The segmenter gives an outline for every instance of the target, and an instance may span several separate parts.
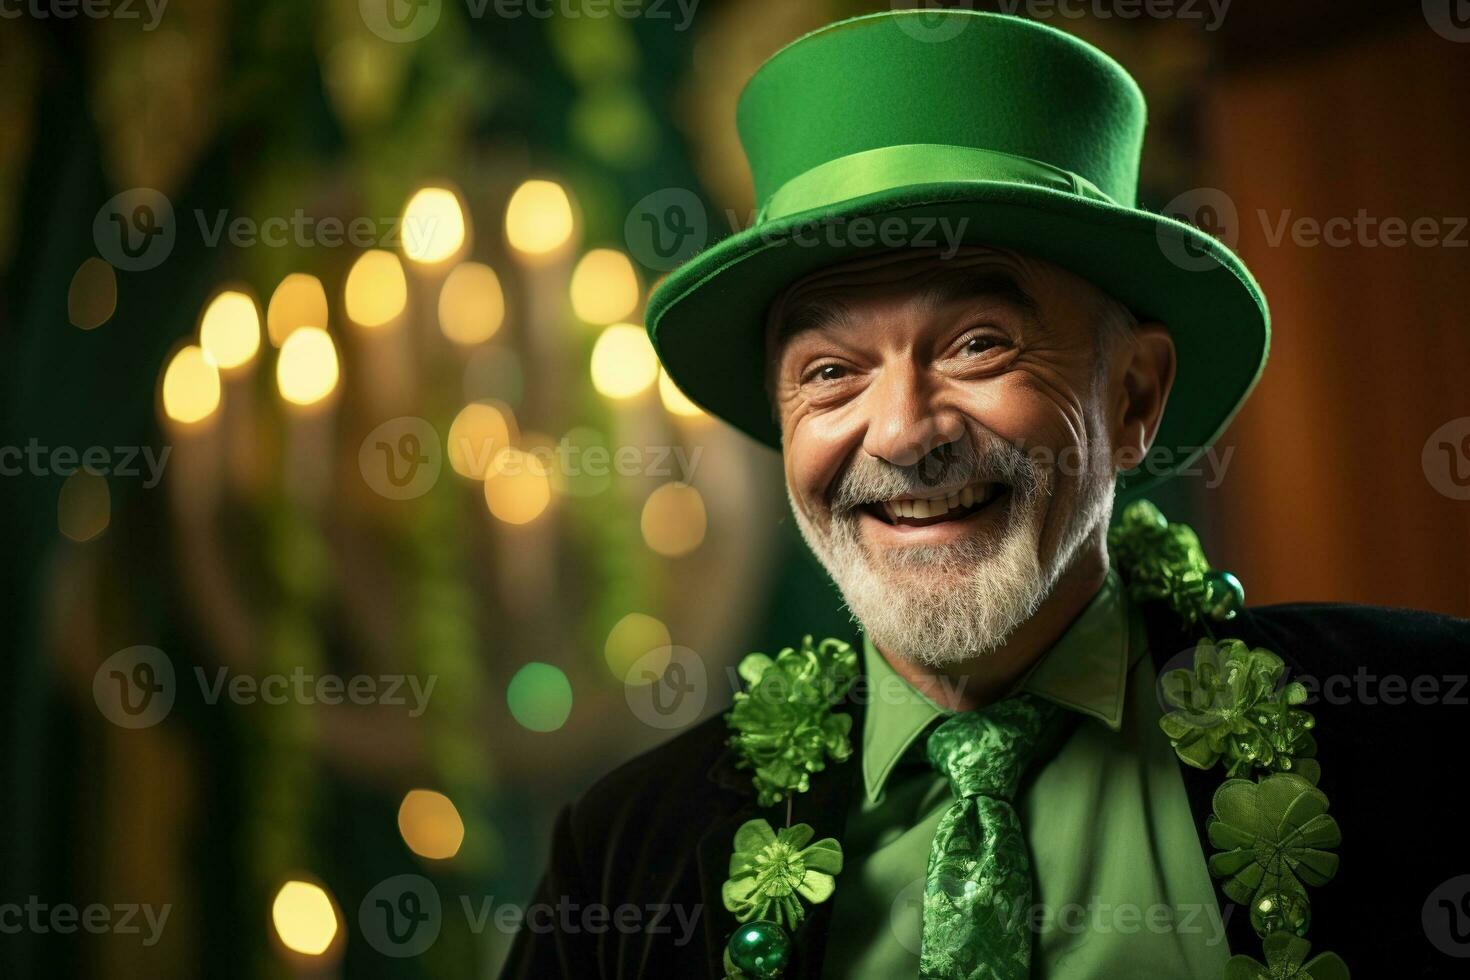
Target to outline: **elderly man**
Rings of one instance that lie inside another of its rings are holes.
[[[1316,978],[1458,975],[1455,957],[1470,955],[1470,852],[1441,795],[1457,704],[1333,694],[1332,679],[1363,671],[1437,678],[1448,693],[1470,647],[1470,623],[1424,614],[1335,605],[1243,609],[1240,583],[1209,565],[1192,533],[1138,502],[1108,531],[1114,504],[1190,461],[1225,427],[1265,364],[1266,303],[1243,265],[1213,239],[1133,205],[1145,107],[1135,83],[1104,54],[1052,29],[1009,17],[954,12],[881,14],[843,22],[802,38],[767,61],[742,94],[738,119],[761,205],[757,223],[676,270],[650,304],[648,327],[664,364],[692,399],[783,453],[789,501],[805,539],[838,585],[862,634],[745,658],[733,709],[614,772],[563,813],[537,902],[573,911],[518,938],[506,975],[588,977]]]

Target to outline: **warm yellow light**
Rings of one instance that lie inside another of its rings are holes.
[[[189,345],[180,349],[173,357],[165,369],[162,387],[163,409],[168,418],[181,423],[195,423],[208,417],[220,406],[221,392],[218,369],[212,358],[199,346]]]
[[[110,522],[110,491],[105,477],[85,470],[78,470],[69,476],[63,484],[58,499],[58,527],[62,534],[77,542],[88,541],[102,533]]]
[[[112,266],[102,259],[94,256],[87,259],[79,266],[69,285],[67,301],[69,322],[86,331],[104,324],[115,312],[117,296],[116,277]]]
[[[630,685],[641,685],[661,677],[668,664],[668,657],[672,651],[669,629],[657,618],[641,613],[630,613],[622,618],[609,632],[604,651],[606,664],[614,676]],[[656,649],[666,654],[653,664],[646,664],[653,676],[649,678],[640,671],[636,677],[630,671],[639,660]]]
[[[334,342],[326,331],[315,327],[303,327],[293,332],[282,346],[276,365],[276,377],[281,396],[289,402],[300,405],[309,405],[319,401],[331,393],[337,384],[339,373],[338,358]]]
[[[457,854],[463,842],[465,830],[462,820],[453,802],[442,793],[424,789],[414,789],[407,793],[401,803],[398,813],[398,825],[403,838],[409,848],[422,857],[438,860],[450,859]]]
[[[260,346],[260,315],[254,299],[243,292],[226,290],[216,294],[207,307],[200,322],[200,345],[213,359],[220,368],[229,369],[244,365],[254,358]]]
[[[583,256],[574,269],[570,286],[570,294],[574,311],[579,318],[590,323],[604,325],[627,319],[637,308],[641,294],[637,274],[629,258],[621,252],[610,249],[593,249]]]
[[[482,480],[499,452],[509,446],[512,440],[512,419],[508,408],[489,402],[476,402],[465,406],[451,423],[447,443],[447,455],[454,472],[471,479]]]
[[[365,327],[377,327],[392,321],[403,312],[407,299],[407,284],[402,264],[396,255],[385,250],[375,249],[363,253],[353,265],[347,276],[344,288],[344,301],[348,318]]]
[[[645,502],[641,518],[641,530],[646,543],[655,551],[667,557],[678,557],[689,553],[701,544],[706,533],[707,517],[702,497],[696,489],[686,484],[675,482],[658,487]]]
[[[691,400],[680,390],[666,371],[660,368],[658,387],[660,398],[666,410],[675,415],[683,417],[699,417],[705,414],[701,408]]]
[[[628,398],[643,392],[655,381],[659,368],[658,360],[643,328],[626,324],[617,324],[605,328],[595,343],[591,358],[591,374],[594,387],[602,394],[612,398]]]
[[[270,298],[267,309],[267,329],[271,343],[279,348],[292,331],[304,326],[328,328],[328,308],[325,290],[320,280],[310,274],[294,273],[283,278]]]
[[[277,893],[272,905],[272,922],[281,942],[290,950],[312,956],[320,955],[330,948],[338,930],[338,921],[333,901],[323,888],[311,882],[292,880],[286,882]]]
[[[411,260],[426,264],[442,262],[455,256],[465,246],[467,231],[465,216],[458,197],[454,192],[442,187],[426,187],[415,193],[406,204],[402,218],[401,231],[404,252]]]
[[[531,454],[516,448],[506,448],[497,454],[486,474],[484,490],[488,507],[495,517],[509,524],[519,525],[528,523],[540,515],[549,505],[551,494],[549,475],[544,465]]]
[[[504,296],[497,276],[491,267],[477,262],[465,262],[455,267],[445,279],[439,296],[438,311],[441,329],[445,336],[453,342],[466,345],[482,342],[492,336],[502,325],[505,312]]]
[[[574,229],[574,219],[570,201],[565,190],[557,183],[545,180],[527,180],[515,191],[508,203],[505,222],[507,239],[513,248],[528,255],[545,255],[561,249],[570,239]]]

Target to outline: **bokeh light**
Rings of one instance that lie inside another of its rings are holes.
[[[667,626],[655,617],[641,613],[629,613],[616,623],[607,637],[604,652],[605,662],[615,678],[630,685],[639,686],[650,682],[650,678],[642,675],[629,676],[634,664],[653,650],[663,650],[671,654],[671,637]],[[657,668],[654,677],[661,676],[668,663],[666,658]]]
[[[507,407],[486,401],[467,404],[456,416],[451,425],[447,439],[447,456],[454,471],[462,476],[477,480],[483,480],[491,464],[501,450],[509,447],[513,441],[514,419]]]
[[[100,535],[110,523],[111,505],[110,491],[105,477],[85,470],[77,470],[66,479],[59,493],[57,513],[58,528],[62,534],[73,541],[82,542],[88,541]]]
[[[445,279],[439,295],[438,312],[441,330],[448,339],[461,345],[473,345],[487,340],[499,330],[505,315],[504,295],[497,275],[490,266],[475,262],[465,262],[456,266]]]
[[[267,331],[272,344],[279,348],[294,330],[306,326],[326,329],[329,325],[326,292],[318,277],[303,273],[292,273],[283,278],[274,291],[267,305]]]
[[[81,263],[70,282],[67,298],[68,319],[73,325],[85,330],[91,330],[101,325],[111,318],[116,309],[117,295],[116,275],[111,265],[101,258],[91,257]]]
[[[610,249],[593,249],[583,256],[574,269],[570,286],[570,296],[574,311],[579,318],[589,323],[600,325],[610,324],[629,318],[637,308],[641,293],[638,276],[629,258],[621,252]]]
[[[165,369],[162,386],[162,402],[165,415],[173,421],[188,424],[199,422],[213,414],[221,402],[221,389],[218,369],[212,358],[199,346],[187,345],[177,351]]]
[[[338,357],[334,342],[325,330],[313,327],[305,327],[293,331],[282,346],[276,365],[276,375],[279,392],[286,401],[299,405],[310,405],[322,400],[335,389],[339,375]]]
[[[604,329],[594,345],[591,357],[591,376],[595,389],[607,397],[620,399],[632,397],[644,391],[654,383],[659,369],[657,357],[643,329],[629,324],[615,324]]]
[[[514,192],[507,206],[505,225],[507,240],[514,249],[528,256],[547,256],[558,251],[571,240],[575,224],[570,199],[562,186],[552,181],[533,179],[525,182]]]
[[[407,301],[407,285],[403,267],[397,256],[385,250],[375,249],[364,252],[354,263],[347,276],[344,288],[344,303],[348,317],[357,324],[367,327],[381,326],[394,320],[403,312]]]
[[[283,945],[294,952],[314,956],[321,955],[330,948],[338,932],[338,919],[334,903],[325,890],[318,884],[299,880],[288,880],[278,891],[272,904],[272,923]]]
[[[571,685],[563,671],[553,665],[533,661],[519,669],[507,687],[507,701],[511,714],[518,723],[529,730],[544,733],[558,730],[564,725],[571,712],[573,697]]]
[[[435,860],[444,860],[454,857],[459,851],[464,839],[465,829],[458,810],[448,796],[432,790],[414,789],[407,792],[400,805],[397,818],[399,830],[407,846],[419,856]]]
[[[406,204],[401,221],[401,237],[405,255],[413,261],[424,264],[433,264],[449,260],[458,254],[465,246],[468,232],[465,215],[457,193],[446,188],[430,186],[418,190]]]
[[[686,396],[677,386],[667,371],[660,368],[658,386],[661,401],[667,411],[674,415],[688,418],[707,417],[701,408]]]
[[[260,314],[254,298],[242,291],[226,290],[220,292],[210,301],[202,316],[199,329],[200,345],[221,369],[231,369],[247,364],[255,357],[260,345]]]
[[[493,516],[507,524],[520,525],[528,523],[542,514],[550,504],[551,494],[549,475],[543,463],[530,453],[514,447],[507,447],[496,455],[485,475],[484,493],[487,505]]]
[[[702,543],[706,532],[707,518],[704,502],[698,490],[684,483],[674,482],[657,487],[646,501],[641,516],[641,530],[646,543],[656,552],[667,557],[677,557],[690,553]]]

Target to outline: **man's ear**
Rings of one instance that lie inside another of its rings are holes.
[[[1118,355],[1126,361],[1122,366],[1116,398],[1113,416],[1113,442],[1117,470],[1123,471],[1140,465],[1154,442],[1174,380],[1176,371],[1176,351],[1168,329],[1158,322],[1144,322],[1134,328],[1132,342],[1122,346]]]

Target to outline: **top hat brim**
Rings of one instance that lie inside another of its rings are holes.
[[[1242,262],[1219,241],[1195,227],[1158,214],[1029,184],[1000,181],[954,181],[898,187],[762,222],[719,241],[671,272],[651,298],[646,319],[649,336],[673,382],[695,403],[766,445],[779,448],[781,439],[765,387],[765,332],[767,311],[782,289],[823,267],[891,249],[893,240],[853,243],[841,231],[855,220],[896,216],[917,240],[926,224],[939,243],[938,221],[947,220],[962,244],[990,246],[1049,261],[1090,281],[1143,319],[1159,321],[1169,329],[1177,351],[1177,374],[1154,445],[1144,464],[1120,476],[1119,491],[1131,495],[1190,466],[1224,430],[1261,375],[1269,345],[1269,311],[1262,292]]]

